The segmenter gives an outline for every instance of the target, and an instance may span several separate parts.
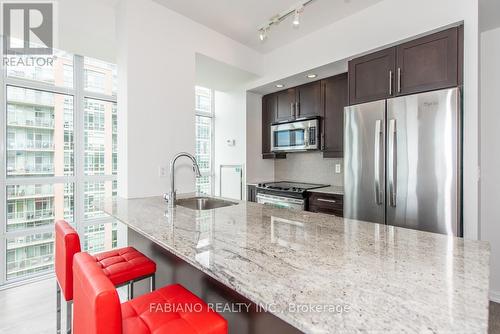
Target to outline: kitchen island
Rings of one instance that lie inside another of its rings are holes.
[[[257,305],[266,307],[266,311],[301,331],[307,333],[364,332],[368,331],[486,333],[488,324],[489,245],[485,242],[464,240],[459,238],[346,219],[328,215],[274,208],[251,202],[236,202],[237,205],[211,210],[198,211],[179,206],[169,209],[161,197],[137,199],[116,199],[106,211],[139,235]]]

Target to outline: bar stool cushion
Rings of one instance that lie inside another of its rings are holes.
[[[105,252],[94,255],[94,258],[103,271],[113,284],[118,285],[125,283],[129,281],[154,274],[156,270],[156,264],[151,260],[133,247],[126,247]]]
[[[159,334],[163,333],[194,334],[223,334],[227,333],[227,323],[225,319],[208,307],[208,305],[181,285],[177,284],[164,287],[153,292],[139,297],[125,303],[121,305],[122,314],[123,334],[141,334],[152,333]]]
[[[131,246],[110,251],[95,254],[92,258],[109,278],[114,285],[120,285],[132,280],[139,279],[156,273],[156,265],[157,264]],[[55,248],[55,266],[56,276],[66,301],[73,300],[73,273],[72,262],[75,255],[81,251],[79,235],[73,227],[66,221],[60,220],[55,223],[56,244]]]

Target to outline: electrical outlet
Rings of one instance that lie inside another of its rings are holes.
[[[158,172],[160,177],[166,177],[167,175],[167,167],[165,166],[159,166]]]
[[[335,164],[335,173],[340,174],[341,172],[341,164]]]

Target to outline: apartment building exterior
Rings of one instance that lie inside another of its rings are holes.
[[[6,84],[6,179],[20,180],[18,184],[7,184],[6,189],[6,201],[5,280],[16,280],[51,271],[54,263],[54,234],[49,228],[55,220],[62,219],[75,223],[75,182],[36,183],[29,179],[60,178],[75,176],[75,119],[75,94],[64,94],[64,88],[74,89],[75,58],[71,54],[55,58],[54,67],[10,67],[6,69],[6,78],[13,78],[14,84]],[[117,144],[116,69],[114,65],[88,58],[81,57],[84,90],[94,96],[115,97],[107,100],[88,97],[83,98],[83,158],[83,175],[87,177],[117,175]],[[83,216],[86,221],[107,217],[102,211],[102,200],[116,195],[116,179],[83,181]],[[116,247],[117,243],[116,223],[97,223],[83,226],[82,246],[92,253]],[[63,88],[53,91],[32,88],[31,82],[51,85]],[[30,229],[37,233],[29,233]]]

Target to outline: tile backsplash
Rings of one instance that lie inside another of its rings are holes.
[[[343,159],[324,159],[321,152],[305,152],[301,153],[288,153],[286,159],[279,159],[274,161],[275,181],[287,181],[306,182],[324,184],[329,184],[335,186],[343,186]],[[341,164],[341,173],[335,173],[335,164]]]

